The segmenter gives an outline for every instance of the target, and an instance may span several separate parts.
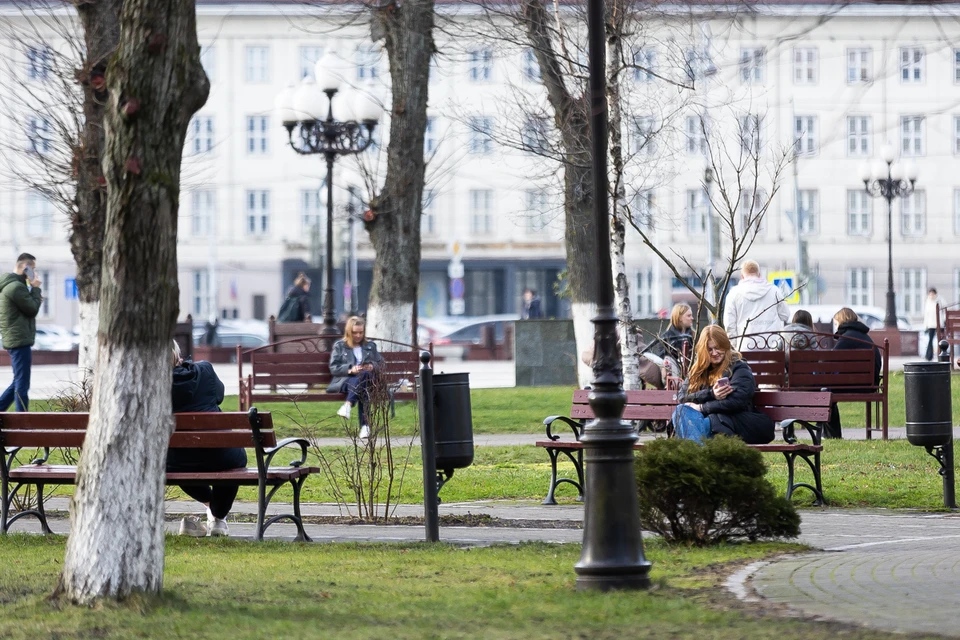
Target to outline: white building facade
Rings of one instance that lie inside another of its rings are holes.
[[[949,302],[960,299],[960,5],[772,4],[732,13],[663,7],[630,45],[637,66],[623,73],[630,111],[625,127],[630,159],[626,188],[635,216],[662,248],[683,254],[693,266],[705,266],[707,256],[701,119],[721,137],[741,122],[757,123],[764,162],[757,198],[771,201],[751,254],[767,270],[796,270],[798,251],[792,211],[801,208],[808,272],[819,277],[804,291],[810,301],[882,306],[886,287],[887,241],[886,201],[865,195],[857,166],[877,157],[884,142],[893,143],[898,158],[915,160],[920,172],[914,195],[893,205],[894,284],[902,313],[918,319],[927,287],[935,286]],[[212,92],[190,127],[183,172],[179,240],[181,315],[262,318],[275,314],[297,270],[314,275],[313,293],[319,311],[326,213],[323,158],[295,155],[273,110],[274,96],[311,73],[314,62],[331,49],[345,60],[344,80],[389,102],[387,59],[362,23],[344,25],[340,16],[295,2],[199,2],[197,28]],[[455,243],[462,249],[466,314],[516,313],[524,287],[538,288],[549,316],[569,313],[554,287],[565,268],[559,164],[518,147],[537,147],[552,123],[531,50],[492,38],[483,13],[462,5],[438,5],[445,26],[435,34],[439,53],[432,68],[425,153],[430,157],[422,227],[421,316],[449,313],[449,265]],[[0,113],[8,141],[0,187],[0,264],[10,264],[21,250],[36,254],[46,292],[41,320],[71,326],[77,319],[71,284],[74,273],[65,215],[15,175],[18,143],[24,154],[43,154],[51,126],[40,112],[17,119]],[[378,128],[379,148],[337,162],[334,174],[336,305],[342,311],[346,253],[344,240],[350,186],[366,201],[385,172],[384,148],[389,122],[385,117]],[[689,296],[633,231],[628,232],[627,268],[636,315],[649,316]],[[6,82],[43,91],[42,33],[36,45],[7,39]],[[364,309],[374,254],[359,224],[359,281],[353,289]],[[799,139],[799,156],[772,182],[767,168]],[[25,19],[10,6],[1,17],[10,23]],[[573,26],[579,18],[572,10],[564,19]]]

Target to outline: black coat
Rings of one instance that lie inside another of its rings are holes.
[[[680,363],[685,343],[691,346],[687,351],[688,357],[692,356],[693,337],[692,330],[682,331],[671,324],[647,350],[655,355],[662,357],[671,356]]]
[[[836,333],[838,340],[834,348],[836,350],[850,350],[873,349],[875,365],[874,372],[874,385],[879,384],[881,374],[882,360],[879,349],[868,335],[869,328],[861,322],[856,321],[842,323],[838,328]]]
[[[685,381],[681,387],[678,397],[680,402],[700,404],[704,415],[709,416],[712,433],[737,436],[748,444],[767,444],[775,438],[775,426],[773,420],[765,414],[755,411],[753,404],[753,397],[756,390],[756,384],[751,370],[747,363],[741,360],[735,360],[726,374],[734,390],[732,394],[721,400],[716,399],[711,388],[688,393],[689,380]]]
[[[351,375],[347,372],[357,363],[352,348],[342,339],[334,343],[329,362],[329,366],[332,380],[327,389],[327,393],[342,393],[344,384]],[[379,353],[375,342],[366,339],[362,344],[362,360],[360,364],[373,364],[375,369],[384,361]]]
[[[224,386],[217,376],[211,364],[205,361],[195,362],[185,361],[180,365],[175,367],[173,373],[172,400],[173,412],[221,412],[220,406],[224,398]]]

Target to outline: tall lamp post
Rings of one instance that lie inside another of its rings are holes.
[[[646,588],[650,586],[650,563],[644,558],[635,478],[633,446],[638,438],[631,426],[621,419],[626,398],[622,385],[622,368],[617,330],[618,320],[614,310],[614,294],[609,229],[607,154],[608,132],[605,63],[604,0],[588,0],[589,81],[592,145],[592,175],[597,253],[597,315],[593,320],[595,326],[593,371],[594,379],[589,401],[596,417],[585,426],[581,440],[584,444],[587,475],[585,483],[583,540],[581,557],[575,566],[578,589],[604,590]]]
[[[714,240],[715,232],[715,226],[711,196],[712,186],[714,179],[714,171],[712,166],[707,166],[704,170],[704,196],[706,200],[706,212],[707,258],[707,270],[705,282],[707,301],[711,304],[716,304],[716,296],[715,279],[713,273],[715,262],[715,244]],[[716,316],[716,312],[712,315]]]
[[[866,163],[861,164],[859,173],[867,193],[872,197],[882,197],[887,201],[888,225],[888,279],[886,297],[886,306],[884,322],[885,328],[897,328],[896,298],[893,283],[892,240],[893,236],[892,223],[892,203],[898,197],[903,198],[913,193],[917,175],[917,168],[915,162],[909,161],[894,166],[895,151],[891,143],[885,143],[881,149],[881,158],[870,165]]]
[[[290,145],[300,155],[322,154],[326,160],[327,174],[326,181],[327,195],[326,254],[322,336],[338,336],[334,306],[333,273],[333,166],[338,156],[359,154],[373,144],[373,132],[382,113],[380,105],[367,94],[358,91],[352,102],[347,92],[340,91],[340,77],[337,71],[337,58],[329,52],[316,62],[315,70],[316,80],[304,79],[299,86],[286,88],[277,97],[275,103],[276,110],[287,131]]]

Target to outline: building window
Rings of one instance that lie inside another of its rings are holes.
[[[308,79],[315,80],[315,64],[322,56],[324,51],[323,47],[311,45],[309,46],[300,46],[300,79]]]
[[[52,127],[50,121],[41,116],[30,116],[27,122],[27,131],[28,143],[27,150],[42,155],[49,153],[52,148]]]
[[[492,119],[488,117],[482,116],[470,118],[470,138],[469,145],[470,153],[475,154],[488,154],[492,152]]]
[[[761,136],[762,120],[761,116],[756,114],[747,114],[739,117],[738,126],[738,132],[740,140],[742,152],[754,156],[759,155],[762,144]]]
[[[631,119],[632,126],[629,137],[629,145],[630,153],[635,154],[642,154],[649,157],[653,155],[656,151],[656,145],[655,132],[656,124],[655,119],[651,116],[636,116]]]
[[[960,155],[960,116],[954,116],[954,126],[953,130],[954,136],[954,155]]]
[[[847,116],[847,151],[849,156],[857,156],[868,157],[872,155],[871,116]]]
[[[954,49],[954,83],[960,83],[960,49]]]
[[[798,190],[798,201],[800,217],[799,220],[799,227],[802,234],[807,235],[812,235],[817,233],[818,229],[820,212],[819,211],[819,194],[818,190]]]
[[[420,228],[421,236],[434,236],[437,232],[435,210],[435,201],[436,197],[433,190],[425,189],[423,192],[421,207],[421,223]]]
[[[708,49],[702,48],[689,48],[685,50],[684,68],[687,79],[691,82],[702,79],[711,72],[715,71]]]
[[[863,189],[847,190],[847,211],[848,235],[855,236],[869,236],[872,232],[872,198]]]
[[[848,269],[848,274],[847,301],[850,306],[872,306],[873,302],[873,273],[871,268],[854,268]]]
[[[26,195],[26,236],[33,238],[47,238],[52,234],[54,206],[41,192],[30,190]],[[51,283],[44,281],[49,289]]]
[[[531,189],[526,191],[526,232],[529,234],[535,234],[540,233],[547,229],[550,223],[549,214],[549,200],[547,191],[543,189]]]
[[[521,139],[522,147],[524,151],[542,154],[546,152],[548,148],[547,128],[548,124],[547,118],[540,116],[529,116],[526,120],[521,131]]]
[[[53,53],[50,47],[45,45],[41,45],[34,47],[28,47],[26,53],[26,71],[28,79],[38,81],[46,80],[51,73],[53,60]]]
[[[872,63],[872,48],[853,48],[847,50],[847,83],[864,83],[872,80],[872,75],[871,71]]]
[[[437,146],[437,142],[435,132],[435,128],[436,126],[434,117],[428,117],[426,121],[424,140],[424,151],[425,155],[435,153]]]
[[[651,48],[649,49],[638,49],[633,52],[633,63],[632,76],[634,81],[640,83],[650,83],[655,79],[656,61],[656,50]]]
[[[819,73],[819,64],[818,49],[815,47],[807,47],[803,48],[794,48],[794,53],[793,76],[794,84],[803,85],[810,85],[817,84]]]
[[[542,74],[534,51],[531,47],[524,50],[523,59],[523,67],[524,77],[529,81],[538,82],[542,80]]]
[[[954,233],[960,236],[960,188],[955,188],[953,194]]]
[[[214,234],[214,222],[216,211],[216,193],[214,190],[207,189],[192,191],[191,196],[191,231],[194,236],[208,236]]]
[[[692,235],[704,235],[707,231],[707,216],[709,209],[709,204],[707,195],[704,189],[687,189],[686,194],[687,222],[688,233]]]
[[[210,286],[209,271],[205,269],[198,269],[193,271],[193,298],[192,311],[195,318],[203,318],[209,315]]]
[[[269,148],[268,144],[269,116],[247,116],[247,150],[248,154],[266,154]]]
[[[901,230],[903,236],[921,236],[925,234],[925,190],[917,190],[906,196],[900,198],[901,216]]]
[[[377,79],[379,74],[378,67],[380,53],[376,46],[370,45],[365,45],[357,48],[356,53],[356,61],[357,69],[356,74],[357,80],[364,81],[369,81]]]
[[[924,140],[925,118],[921,115],[901,116],[901,155],[906,156],[921,156],[924,152]]]
[[[758,190],[752,193],[745,190],[740,195],[740,200],[736,225],[737,234],[748,235],[755,229],[759,235],[764,229],[763,218],[766,212],[766,208],[769,203],[766,194],[763,190]]]
[[[189,127],[189,135],[188,148],[191,154],[196,155],[212,151],[214,144],[214,117],[206,115],[195,115],[191,120]]]
[[[657,312],[654,308],[654,281],[652,269],[637,272],[637,297],[636,304],[637,314],[641,317],[648,317],[652,316]]]
[[[631,216],[635,224],[645,230],[652,230],[654,226],[654,212],[655,192],[651,189],[643,189],[636,191],[631,201],[632,209]]]
[[[475,49],[470,51],[469,76],[471,80],[477,82],[491,80],[493,67],[493,53],[491,49]]]
[[[707,151],[707,142],[705,130],[706,126],[706,122],[699,116],[687,116],[685,121],[686,141],[686,150],[688,155],[706,155]]]
[[[902,294],[897,298],[900,304],[900,310],[904,315],[911,316],[922,315],[924,303],[927,293],[925,268],[903,268],[901,274]]]
[[[750,47],[748,48],[742,48],[740,54],[740,77],[742,82],[746,84],[762,84],[764,81],[764,60],[765,52],[762,47]]]
[[[270,80],[270,51],[268,46],[247,46],[245,49],[245,79],[247,83],[268,83]]]
[[[215,45],[206,45],[201,47],[200,58],[202,66],[206,74],[208,79],[211,84],[215,82],[216,74],[216,50]]]
[[[818,120],[816,116],[796,116],[794,119],[794,132],[795,150],[798,155],[811,156],[815,155],[818,151]]]
[[[923,81],[924,49],[921,47],[902,47],[900,50],[900,57],[901,83],[919,83]]]
[[[302,231],[305,235],[312,232],[315,229],[323,229],[325,234],[325,227],[322,227],[323,215],[323,203],[320,189],[303,189],[301,192],[301,227]]]
[[[269,229],[270,215],[270,192],[267,190],[249,190],[246,192],[247,228],[247,233],[253,235],[262,235],[268,233]]]
[[[470,200],[470,230],[471,234],[486,235],[491,234],[493,230],[492,207],[493,195],[493,191],[488,189],[481,189],[479,190],[470,190],[469,194]]]

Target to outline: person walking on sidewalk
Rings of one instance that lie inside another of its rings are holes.
[[[741,281],[729,290],[724,309],[724,325],[731,339],[748,334],[780,331],[789,318],[789,310],[779,289],[761,277],[759,264],[753,260],[746,260],[741,267]],[[738,351],[751,350],[758,350],[762,347],[751,340],[745,341],[741,339],[734,342]]]
[[[938,308],[941,321],[943,318],[943,310],[945,303],[938,294],[936,288],[930,288],[927,297],[925,301],[923,319],[924,319],[924,328],[927,338],[927,345],[925,355],[926,361],[933,361],[935,354],[935,344],[938,340],[936,334],[938,326],[943,326],[943,324],[938,322]]]
[[[9,352],[13,373],[13,380],[9,387],[0,395],[0,411],[7,411],[14,402],[18,412],[25,412],[29,410],[29,394],[32,360],[32,347],[35,341],[36,331],[36,317],[42,305],[41,282],[35,275],[36,258],[28,253],[23,253],[18,256],[14,272],[0,276],[0,338],[2,338],[2,347]]]

